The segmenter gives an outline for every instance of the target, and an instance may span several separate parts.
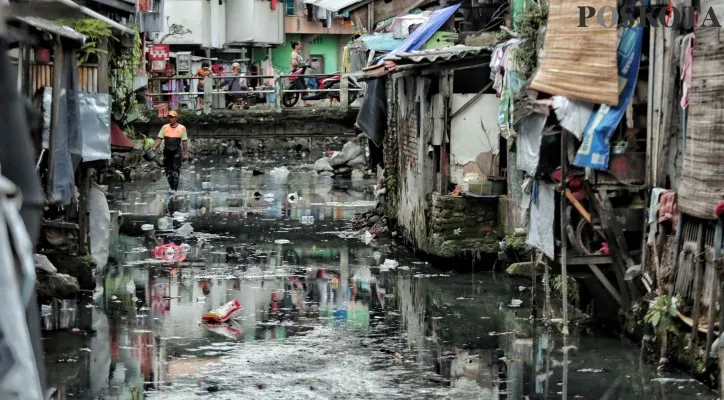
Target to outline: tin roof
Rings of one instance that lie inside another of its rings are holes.
[[[488,53],[491,49],[487,47],[468,46],[462,45],[452,46],[421,50],[417,50],[408,52],[400,53],[390,60],[408,60],[417,63],[424,62],[447,61],[454,59],[461,59],[469,57],[473,57]]]
[[[61,25],[52,21],[32,16],[15,16],[13,19],[30,26],[34,27],[39,30],[63,37],[64,38],[77,41],[81,43],[84,43],[86,39],[85,35],[81,34],[67,26]]]

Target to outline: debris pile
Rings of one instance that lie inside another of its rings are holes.
[[[388,219],[384,215],[382,204],[378,204],[375,209],[362,213],[356,213],[352,223],[353,229],[365,229],[368,237],[372,238],[389,237]]]
[[[322,158],[319,159],[314,163],[313,168],[319,175],[328,176],[352,176],[354,171],[358,171],[362,172],[365,168],[366,162],[363,148],[353,141],[349,141],[343,145],[342,151],[335,151]],[[359,176],[359,172],[355,173]]]

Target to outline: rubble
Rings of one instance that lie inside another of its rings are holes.
[[[69,299],[74,298],[80,291],[80,286],[77,278],[64,273],[57,273],[57,269],[48,258],[47,256],[40,254],[33,255],[37,276],[37,283],[36,288],[38,296],[45,297],[49,297],[63,299]]]
[[[341,151],[333,151],[327,152],[327,156],[321,158],[316,161],[312,168],[321,176],[351,176],[355,179],[361,179],[365,177],[364,170],[366,163],[364,149],[359,145],[353,141],[347,141],[344,145]]]

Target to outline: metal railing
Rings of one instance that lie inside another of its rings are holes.
[[[299,94],[296,104],[305,102],[304,95],[309,94],[330,93],[330,96],[321,96],[319,100],[326,101],[333,98],[339,100],[336,105],[332,101],[329,107],[337,107],[345,110],[349,109],[350,99],[354,99],[362,94],[362,89],[357,87],[350,87],[350,76],[346,74],[340,74],[341,78],[338,87],[325,89],[319,88],[296,89],[292,87],[292,78],[305,79],[333,76],[329,74],[308,74],[302,75],[280,74],[271,75],[250,75],[224,76],[212,75],[204,77],[195,76],[149,77],[148,89],[146,94],[147,106],[151,108],[157,108],[161,105],[165,105],[170,109],[188,109],[203,110],[206,114],[215,109],[225,109],[241,100],[246,100],[250,107],[274,109],[281,112],[285,107],[282,100],[285,95]],[[243,90],[232,91],[225,89],[231,82],[223,82],[232,77],[236,79],[243,79],[242,84]],[[227,95],[244,95],[237,98],[227,98]],[[203,90],[198,90],[199,85],[203,86]],[[256,86],[250,86],[253,81]]]

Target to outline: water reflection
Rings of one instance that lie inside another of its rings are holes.
[[[572,335],[565,344],[558,332],[530,319],[530,291],[522,289],[528,283],[493,274],[442,274],[452,267],[433,268],[402,249],[380,244],[373,248],[356,239],[345,240],[322,232],[339,226],[303,226],[287,218],[272,218],[248,217],[229,233],[210,234],[193,222],[194,232],[188,235],[159,232],[146,236],[118,236],[112,263],[102,272],[96,293],[77,302],[57,302],[44,307],[45,346],[50,384],[56,388],[55,398],[155,399],[204,398],[217,391],[227,398],[413,398],[529,399],[566,398],[625,398],[660,399],[717,398],[709,390],[676,374],[658,376],[653,368],[638,364],[636,346],[610,338]],[[236,319],[224,324],[201,324],[201,315],[237,298],[244,307]],[[170,240],[186,248],[187,259],[177,265],[153,260],[153,247]],[[281,194],[292,190],[309,199],[316,181],[293,187],[275,186]],[[394,268],[378,268],[387,257],[400,263]],[[350,202],[347,196],[323,198],[323,202]],[[237,207],[228,195],[219,207]],[[163,193],[142,194],[136,198],[163,198]],[[334,205],[318,205],[317,210],[334,210]],[[362,191],[359,200],[370,201],[369,195]]]

